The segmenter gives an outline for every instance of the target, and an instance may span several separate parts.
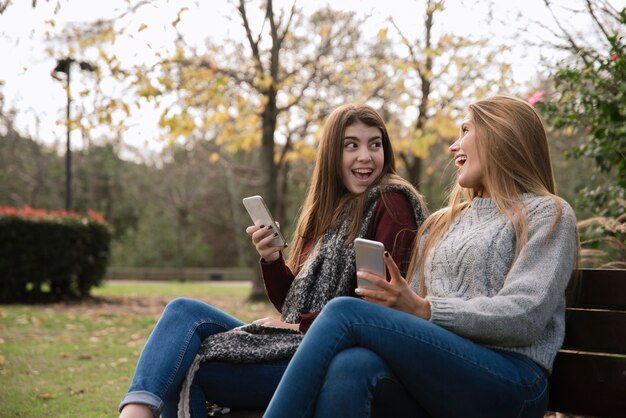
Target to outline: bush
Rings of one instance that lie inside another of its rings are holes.
[[[105,273],[108,260],[111,236],[110,227],[99,213],[91,212],[85,214],[63,211],[45,211],[26,207],[19,209],[8,207],[0,207],[0,302],[33,301],[87,296],[92,288],[100,284]]]
[[[545,115],[550,124],[558,129],[572,128],[585,133],[588,139],[582,144],[574,148],[570,155],[579,158],[588,158],[596,163],[592,179],[609,178],[596,188],[584,188],[581,192],[582,200],[600,216],[617,217],[623,213],[623,208],[617,201],[626,197],[626,44],[623,32],[616,32],[612,35],[605,31],[608,49],[582,49],[569,60],[564,61],[558,65],[554,80],[555,84],[555,91],[551,100],[539,102],[538,107]],[[626,25],[626,7],[615,16],[622,30]]]

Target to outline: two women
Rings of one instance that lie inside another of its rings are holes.
[[[386,128],[380,116],[369,106],[345,105],[335,110],[328,118],[320,144],[311,184],[302,207],[288,258],[284,259],[280,248],[269,246],[275,232],[262,225],[250,226],[247,231],[261,257],[261,267],[268,297],[282,314],[280,319],[263,318],[242,329],[243,322],[201,301],[181,298],[169,303],[144,347],[128,392],[120,404],[121,417],[177,416],[179,400],[181,415],[206,416],[206,401],[235,408],[264,408],[269,401],[296,347],[325,304],[336,296],[355,296],[356,283],[353,240],[362,237],[383,242],[403,273],[407,270],[416,232],[425,217],[422,198],[412,186],[396,174],[394,155]],[[374,390],[382,399],[389,388],[383,384]]]
[[[565,290],[577,259],[578,241],[573,211],[566,202],[557,197],[545,131],[540,118],[528,103],[511,97],[498,96],[471,104],[468,114],[461,124],[459,138],[449,149],[458,171],[457,181],[448,206],[430,216],[419,231],[418,244],[406,281],[390,254],[385,258],[391,281],[365,272],[357,272],[359,276],[377,285],[379,290],[356,289],[363,299],[337,298],[328,303],[308,332],[286,371],[266,412],[265,417],[369,417],[374,390],[382,382],[392,382],[405,389],[397,395],[397,401],[411,405],[413,417],[543,417],[548,399],[547,378],[564,335]]]

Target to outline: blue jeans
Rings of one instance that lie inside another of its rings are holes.
[[[162,412],[164,417],[175,417],[181,385],[193,360],[198,352],[202,340],[211,335],[229,330],[244,323],[216,308],[195,299],[178,298],[168,304],[147,341],[140,356],[129,390],[120,404],[120,409],[128,403],[138,403],[147,405],[153,409],[156,417]],[[218,362],[210,362],[204,363],[194,378],[190,393],[190,410],[192,416],[207,417],[206,400],[228,407],[260,409],[266,407],[288,363],[288,360],[272,362],[255,364],[237,364]]]
[[[478,417],[482,418],[543,417],[547,405],[548,393],[547,376],[541,367],[523,355],[486,348],[434,324],[409,314],[353,298],[337,298],[328,303],[311,327],[288,367],[266,411],[265,418],[328,417],[362,418],[370,416],[376,383],[384,381],[400,385],[407,391],[398,395],[404,403],[407,395],[412,401],[410,417]]]

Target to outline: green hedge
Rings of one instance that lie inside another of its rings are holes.
[[[87,296],[92,288],[100,284],[105,273],[109,255],[111,235],[110,228],[99,213],[91,212],[84,215],[71,212],[35,210],[27,207],[19,209],[0,207],[0,302],[29,301],[45,301],[55,299]]]

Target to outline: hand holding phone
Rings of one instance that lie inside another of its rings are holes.
[[[269,211],[262,197],[257,195],[244,198],[242,201],[253,223],[258,226],[262,225],[267,227],[271,225],[276,234],[277,234],[270,244],[271,247],[285,247],[287,243],[285,239]]]
[[[375,274],[383,278],[386,278],[386,273],[384,259],[384,246],[381,242],[369,240],[361,238],[356,238],[355,241],[356,265],[357,272],[360,270]],[[367,280],[359,279],[357,275],[357,283],[358,287],[368,289],[380,289],[375,285]]]

